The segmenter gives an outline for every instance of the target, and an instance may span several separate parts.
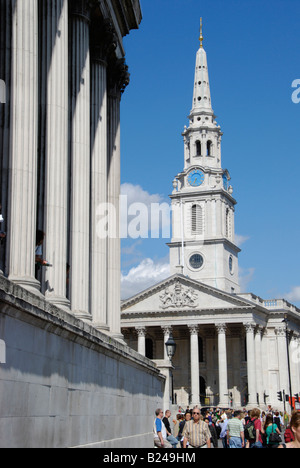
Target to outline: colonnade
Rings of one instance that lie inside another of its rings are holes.
[[[241,324],[244,329],[246,337],[246,355],[248,398],[248,407],[264,406],[266,403],[266,392],[264,372],[268,373],[268,363],[267,356],[264,355],[262,342],[266,329],[261,325],[257,325],[254,321]],[[228,324],[224,323],[217,323],[214,325],[217,336],[218,374],[219,390],[218,388],[219,399],[218,406],[228,408],[229,402],[228,369],[227,345]],[[289,346],[289,354],[292,358],[293,349],[298,349],[299,340],[299,336],[295,335],[289,339],[287,347],[285,327],[277,326],[274,331],[277,343],[276,347],[270,351],[278,355],[279,360],[278,364],[280,371],[280,379],[278,383],[279,387],[289,394],[288,355],[287,349]],[[198,343],[201,324],[187,324],[190,337],[190,387],[191,405],[200,405],[200,391],[199,348]],[[290,359],[291,363],[290,366],[293,392],[296,392],[299,386],[299,361]],[[138,352],[145,356],[146,350],[145,342],[147,334],[147,327],[139,326],[136,330],[138,337]],[[164,337],[164,344],[167,341],[171,332],[174,334],[177,326],[171,326],[163,325],[161,327]],[[168,359],[164,350],[164,359]],[[297,347],[293,341],[297,341]]]
[[[1,33],[6,39],[6,46],[1,58],[1,75],[7,79],[7,102],[1,109],[0,146],[1,162],[1,203],[7,236],[0,254],[0,270],[12,281],[37,294],[44,294],[47,300],[94,324],[97,328],[109,331],[114,337],[120,337],[120,241],[118,235],[101,238],[97,236],[97,207],[103,203],[112,203],[118,213],[120,182],[120,102],[122,93],[129,81],[128,70],[118,44],[119,39],[110,18],[104,19],[94,12],[95,4],[86,0],[1,0]],[[43,257],[53,266],[44,268],[41,277],[37,278],[35,261],[36,233],[38,229],[44,232]],[[113,226],[118,222],[118,215]]]

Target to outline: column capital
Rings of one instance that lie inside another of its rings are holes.
[[[107,67],[107,62],[110,57],[114,54],[117,47],[118,41],[117,35],[116,35],[112,21],[108,18],[102,21],[98,20],[99,21],[92,22],[90,37],[91,53],[91,59],[102,63]]]
[[[246,331],[246,333],[254,333],[254,332],[256,325],[254,322],[248,322],[247,324],[247,322],[243,324]]]
[[[281,325],[278,325],[275,329],[275,334],[278,336],[282,337],[286,337],[286,327]]]
[[[90,23],[91,19],[91,14],[93,6],[93,4],[91,0],[73,0],[69,3],[70,13],[72,16],[77,17],[84,21],[88,23]]]
[[[226,334],[227,326],[227,324],[225,323],[218,323],[220,324],[215,324],[217,331],[218,334]]]
[[[111,95],[117,94],[122,95],[130,82],[130,73],[128,72],[129,68],[126,64],[125,59],[121,58],[122,59],[117,59],[110,62],[108,72],[108,87]]]
[[[199,325],[197,324],[191,324],[193,325],[188,325],[188,328],[191,335],[195,335],[194,334],[198,335],[199,327]]]
[[[168,325],[164,325],[166,326],[161,326],[161,328],[163,331],[164,335],[169,335],[170,333],[171,331],[172,333],[172,326]]]
[[[141,337],[145,337],[147,332],[146,327],[141,326],[139,327],[135,327],[135,330],[138,336]]]

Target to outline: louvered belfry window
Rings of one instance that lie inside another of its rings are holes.
[[[192,207],[191,214],[191,220],[192,234],[197,235],[199,235],[203,233],[203,212],[201,206],[197,205],[193,205]]]

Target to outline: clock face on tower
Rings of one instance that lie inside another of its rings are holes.
[[[202,185],[205,177],[203,172],[202,171],[197,169],[190,172],[187,179],[190,186],[194,187],[198,187]]]

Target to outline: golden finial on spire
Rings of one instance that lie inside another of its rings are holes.
[[[200,48],[203,48],[203,41],[202,26],[202,16],[200,19],[200,39],[199,37],[200,43]]]

